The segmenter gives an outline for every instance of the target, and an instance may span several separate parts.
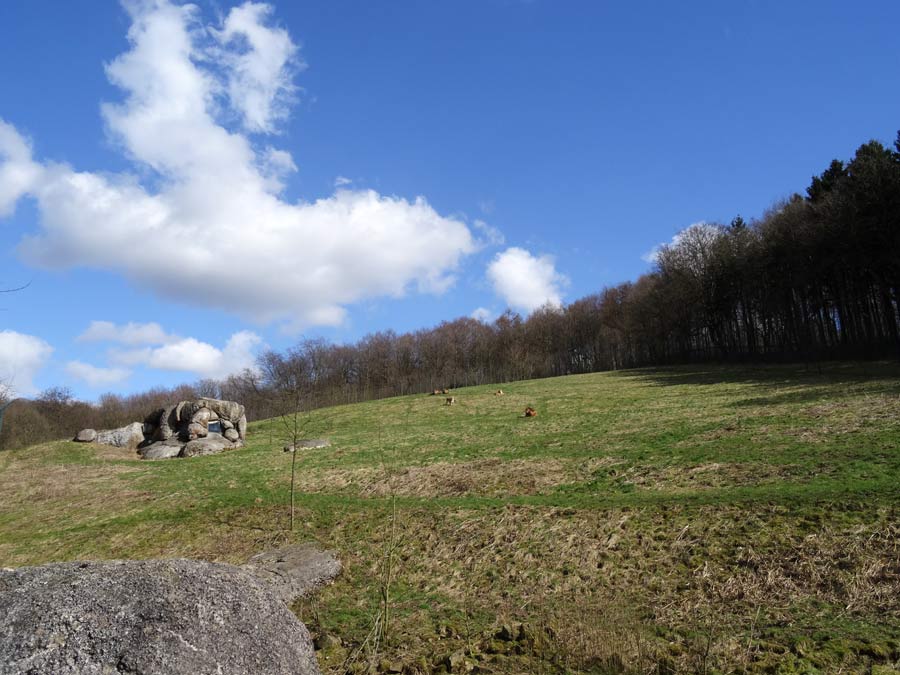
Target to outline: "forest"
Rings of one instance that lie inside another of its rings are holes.
[[[275,416],[298,404],[308,408],[474,385],[628,368],[698,362],[765,361],[813,362],[829,359],[897,358],[900,353],[900,132],[892,149],[875,140],[860,146],[850,161],[835,160],[819,175],[813,177],[805,192],[778,202],[758,218],[747,221],[737,215],[730,223],[701,223],[689,227],[657,251],[651,272],[562,306],[544,306],[525,318],[509,310],[490,323],[463,317],[411,333],[377,332],[351,344],[330,344],[321,340],[305,340],[283,353],[270,351],[259,356],[258,368],[217,382],[211,380],[128,396],[105,394],[94,404],[76,401],[66,389],[52,388],[33,400],[11,401],[2,419],[0,450],[73,435],[82,427],[109,428],[140,419],[167,402],[205,395],[241,401],[251,420]]]

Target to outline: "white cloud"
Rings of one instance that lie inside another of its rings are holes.
[[[11,214],[18,199],[30,190],[41,174],[41,169],[32,159],[32,150],[30,144],[16,131],[14,127],[0,119],[0,218],[5,217]]]
[[[226,127],[237,115],[246,130],[267,133],[284,114],[295,48],[285,30],[268,26],[268,7],[249,2],[231,11],[220,28],[202,26],[195,5],[174,6],[169,0],[126,3],[133,22],[127,36],[132,47],[105,68],[110,80],[127,94],[123,102],[101,107],[110,133],[145,176],[148,166],[156,174],[143,183],[133,175],[80,172],[66,165],[36,163],[25,140],[7,123],[0,127],[0,213],[9,213],[22,193],[36,198],[41,230],[23,240],[18,249],[27,262],[47,268],[89,267],[118,271],[139,285],[181,302],[222,309],[260,322],[287,321],[294,326],[341,323],[348,304],[385,295],[400,297],[411,289],[438,294],[454,283],[454,272],[462,257],[477,250],[471,232],[461,220],[440,216],[422,196],[411,200],[367,190],[339,189],[333,196],[312,202],[289,203],[279,197],[284,176],[296,167],[287,151],[255,146],[249,137]]]
[[[119,325],[106,321],[92,321],[88,328],[77,339],[78,341],[93,342],[100,341],[121,343],[126,345],[161,344],[174,341],[178,338],[165,332],[157,322],[143,323],[130,322],[124,325]]]
[[[52,347],[45,341],[37,337],[3,329],[0,333],[0,385],[9,390],[11,396],[28,396],[37,393],[33,380],[37,373],[46,363],[53,351]]]
[[[192,337],[183,337],[168,332],[157,323],[130,323],[118,325],[107,321],[92,321],[87,330],[78,337],[78,341],[105,342],[123,346],[113,346],[108,352],[108,359],[118,367],[100,368],[77,362],[71,362],[67,368],[72,375],[89,382],[92,376],[103,384],[103,377],[111,378],[108,383],[115,381],[114,374],[120,375],[119,380],[130,374],[128,369],[139,366],[168,371],[188,372],[199,376],[220,379],[255,366],[256,354],[263,343],[259,335],[250,331],[240,331],[233,334],[221,349]]]
[[[505,237],[501,231],[482,220],[476,219],[473,224],[474,228],[481,234],[482,240],[481,244],[488,246],[501,246],[505,244]]]
[[[546,304],[561,305],[562,299],[562,288],[568,283],[568,279],[556,271],[554,258],[547,255],[536,257],[526,250],[516,247],[512,247],[498,254],[488,266],[487,275],[494,287],[494,291],[512,307],[529,313]]]
[[[96,388],[103,387],[122,382],[130,376],[131,371],[123,368],[111,368],[99,367],[79,361],[69,361],[66,366],[66,372],[71,376],[86,383],[91,387]]]
[[[296,59],[297,49],[286,30],[265,25],[273,11],[269,4],[246,2],[229,12],[221,31],[212,31],[224,50],[214,50],[213,57],[222,59],[228,68],[227,91],[232,104],[242,114],[244,127],[249,131],[271,133],[276,122],[286,118],[291,97],[295,89],[287,67]],[[237,51],[228,49],[236,45],[244,47]],[[294,65],[300,69],[305,65],[298,61]]]
[[[658,244],[648,251],[640,256],[641,260],[649,264],[654,264],[656,263],[661,249],[664,244]]]
[[[111,360],[123,366],[142,366],[167,371],[187,372],[203,377],[221,379],[255,366],[256,352],[262,344],[261,337],[250,331],[241,331],[232,335],[222,349],[190,337],[177,339],[161,346],[124,350],[111,350],[110,355]]]
[[[492,318],[493,314],[490,310],[484,307],[478,307],[472,312],[470,316],[474,319],[480,322],[488,322]]]

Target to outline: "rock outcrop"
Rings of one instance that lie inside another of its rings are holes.
[[[131,449],[138,448],[142,459],[160,459],[176,457],[190,457],[217,453],[224,450],[242,446],[246,436],[247,422],[244,406],[236,402],[207,398],[192,401],[185,401],[153,411],[142,423],[136,422],[120,429],[95,432],[89,429],[81,430],[74,440],[82,442],[95,442]]]
[[[74,440],[80,442],[92,442],[96,440],[97,436],[97,432],[93,429],[88,428],[80,431],[76,436]]]
[[[179,456],[184,457],[189,457],[216,454],[233,445],[230,441],[219,434],[209,432],[206,436],[192,440],[185,444],[182,449]],[[150,445],[146,450],[150,450],[154,447]],[[141,454],[146,458],[146,454]]]
[[[328,439],[302,439],[297,441],[296,447],[292,444],[285,445],[283,448],[285,452],[292,452],[298,449],[316,449],[330,447],[331,443]]]
[[[308,543],[285,547],[255,555],[242,567],[270,585],[273,590],[284,602],[289,604],[298,598],[307,597],[319,588],[333,580],[341,572],[342,566],[332,552],[319,549],[316,545]]]
[[[126,673],[137,675],[189,673],[319,675],[309,632],[280,599],[283,595],[246,570],[229,565],[179,559],[171,560],[76,562],[0,571],[0,674],[26,673],[85,674]]]
[[[94,441],[98,443],[122,448],[135,449],[145,440],[144,433],[144,425],[138,422],[135,422],[119,429],[107,430],[97,432]]]

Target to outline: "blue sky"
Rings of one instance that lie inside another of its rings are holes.
[[[900,4],[893,2],[696,2],[684,3],[475,0],[450,3],[313,1],[262,4],[202,1],[192,8],[166,1],[51,3],[14,0],[0,4],[0,286],[31,285],[23,292],[0,295],[0,376],[22,396],[62,384],[83,398],[217,376],[250,364],[260,348],[282,349],[307,336],[350,342],[378,329],[411,330],[472,313],[491,319],[510,306],[525,314],[542,302],[567,302],[648,271],[647,252],[694,222],[758,216],[777,199],[804,189],[812,175],[872,137],[891,143],[899,127]]]

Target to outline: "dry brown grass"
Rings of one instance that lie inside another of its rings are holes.
[[[788,515],[776,508],[703,507],[656,510],[611,509],[603,511],[510,506],[494,511],[408,512],[402,516],[398,581],[421,596],[444,598],[445,605],[465,608],[466,616],[495,615],[497,623],[522,622],[555,635],[540,656],[583,670],[619,662],[644,673],[670,661],[676,672],[699,672],[710,665],[753,661],[752,620],[765,607],[767,621],[788,625],[802,617],[810,601],[842,608],[847,617],[900,616],[900,536],[895,515],[885,511],[872,514],[870,526],[842,525],[839,513],[825,519],[821,527],[806,535],[784,529]],[[348,552],[349,575],[378,576],[371,552],[383,544],[376,531],[368,541],[359,541],[352,526],[336,528],[330,543]],[[413,654],[433,638],[433,625],[412,609],[397,614],[397,630]],[[673,646],[661,647],[652,634],[651,625],[681,626],[685,638]],[[467,637],[464,618],[456,622],[460,643],[488,640],[489,632]],[[732,633],[736,624],[752,636],[738,639]],[[769,540],[762,532],[778,533]]]
[[[541,459],[523,459],[511,460],[494,457],[466,462],[438,462],[431,464],[395,468],[366,466],[346,469],[334,468],[317,468],[306,471],[297,477],[298,488],[306,493],[345,492],[368,497],[439,497],[533,495],[547,494],[558,486],[590,480],[596,471],[621,464],[624,460],[612,457],[595,457],[583,460]],[[275,484],[283,485],[284,477],[275,478]]]
[[[565,462],[550,460],[503,460],[499,458],[494,458],[461,463],[449,463],[441,462],[424,466],[408,467],[398,472],[373,481],[362,490],[364,494],[379,496],[395,495],[399,496],[438,497],[472,495],[481,495],[485,496],[539,494],[551,487],[561,484],[568,475]]]
[[[629,467],[620,474],[621,479],[643,489],[664,490],[673,492],[717,489],[732,486],[760,485],[790,478],[797,479],[805,473],[805,469],[788,465],[774,465],[757,462],[730,463],[726,462],[713,462],[696,465],[684,465],[665,467],[646,465]]]

